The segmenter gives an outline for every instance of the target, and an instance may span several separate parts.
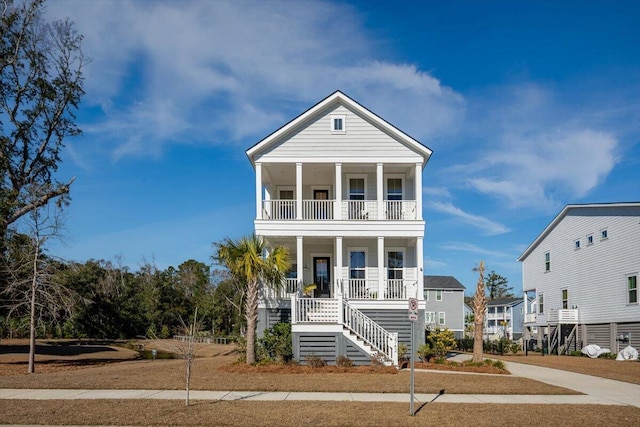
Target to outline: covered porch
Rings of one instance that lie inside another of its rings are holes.
[[[312,298],[343,298],[351,300],[406,300],[413,297],[423,299],[421,254],[422,238],[379,238],[305,237],[279,237],[267,239],[270,247],[280,245],[288,248],[292,262],[292,267],[284,284],[279,290],[263,289],[263,296],[267,298],[289,299],[293,295]],[[313,290],[309,285],[315,285]]]

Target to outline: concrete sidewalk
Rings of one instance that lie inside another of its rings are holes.
[[[540,404],[589,404],[612,405],[629,405],[640,407],[640,385],[633,384],[560,370],[511,362],[505,362],[508,370],[515,376],[524,377],[584,393],[584,395],[527,395],[445,394],[414,394],[417,402],[466,403]],[[224,391],[206,391],[196,390],[189,393],[192,400],[238,400],[257,401],[261,400],[278,401],[347,401],[370,402],[409,402],[409,393],[350,393],[286,392]],[[181,390],[91,390],[57,389],[0,389],[0,399],[25,399],[29,400],[58,399],[162,399],[180,400],[185,398],[185,392]],[[453,360],[471,357],[468,355],[456,355]]]
[[[363,402],[388,402],[409,403],[409,393],[349,393],[317,392],[267,392],[245,391],[203,391],[198,390],[190,392],[190,400],[256,401],[340,401]],[[150,399],[181,400],[185,398],[185,392],[180,390],[116,390],[42,389],[0,389],[0,399],[27,400],[39,400],[58,399],[65,400],[88,399]],[[618,405],[624,404],[596,398],[588,395],[494,395],[472,394],[415,394],[415,398],[418,403],[434,402],[445,403],[490,403],[513,404],[587,404]]]

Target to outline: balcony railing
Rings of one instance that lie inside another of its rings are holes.
[[[555,324],[559,323],[564,324],[578,324],[578,309],[550,309],[548,316],[548,320],[547,318],[549,324]]]
[[[294,278],[286,278],[281,287],[277,289],[274,289],[270,287],[262,287],[261,292],[260,299],[289,299],[291,295],[298,292],[298,280]]]
[[[380,220],[398,221],[413,220],[417,219],[416,208],[416,200],[383,201],[382,218],[378,211],[378,200],[350,200],[342,201],[339,208],[335,200],[302,200],[302,220],[336,220],[338,208],[340,210],[342,220],[351,221],[361,221]],[[263,219],[283,221],[296,220],[298,216],[296,200],[263,200]]]
[[[496,320],[500,321],[505,320],[510,320],[511,318],[511,314],[507,312],[508,313],[488,313],[486,317],[489,320]]]
[[[366,279],[345,279],[346,286],[344,288],[345,298],[356,300],[363,300],[378,299],[379,295],[379,281]],[[403,279],[391,279],[383,281],[382,299],[391,300],[404,300],[415,296],[417,283],[415,280]]]
[[[526,313],[524,317],[524,323],[535,323],[537,319],[537,314],[535,313]]]

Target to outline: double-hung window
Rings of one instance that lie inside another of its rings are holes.
[[[631,275],[627,277],[627,286],[628,304],[638,304],[638,296],[637,281],[638,275]]]
[[[544,256],[545,266],[545,272],[549,272],[550,270],[550,252],[545,252]]]
[[[568,309],[568,289],[562,289],[561,293],[562,301],[562,308],[564,309]]]
[[[436,301],[442,301],[443,299],[443,291],[441,290],[436,290]]]
[[[445,312],[439,312],[438,315],[438,323],[440,326],[444,326],[445,324]]]
[[[543,314],[544,312],[544,294],[539,294],[538,297],[538,313]]]

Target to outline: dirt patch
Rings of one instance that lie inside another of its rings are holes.
[[[279,374],[331,374],[338,373],[342,374],[346,373],[355,374],[398,374],[398,369],[394,367],[378,366],[362,366],[344,367],[332,366],[312,367],[304,365],[290,364],[285,365],[281,364],[273,364],[252,366],[241,363],[233,363],[233,364],[221,366],[218,369],[223,372],[246,374],[248,373]]]

